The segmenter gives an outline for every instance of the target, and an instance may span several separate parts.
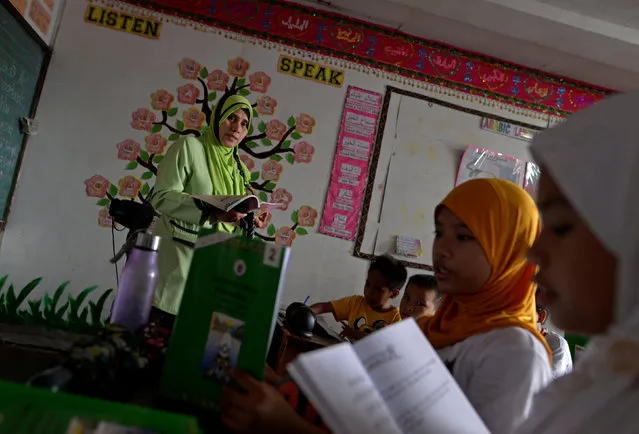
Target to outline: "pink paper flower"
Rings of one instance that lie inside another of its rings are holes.
[[[275,244],[286,247],[291,247],[296,237],[295,232],[289,227],[285,226],[280,228],[276,231],[275,238]]]
[[[295,144],[293,148],[294,152],[294,161],[297,163],[305,163],[307,164],[311,162],[314,154],[314,146],[305,141],[303,141]]]
[[[134,129],[146,131],[151,131],[156,118],[155,114],[149,110],[145,108],[140,108],[133,112],[131,125]]]
[[[315,209],[309,206],[302,206],[298,211],[297,217],[299,226],[310,227],[314,227],[318,213]]]
[[[152,101],[152,106],[155,110],[166,111],[170,109],[172,104],[174,100],[174,96],[165,89],[160,89],[151,95]]]
[[[287,129],[286,125],[277,119],[273,119],[266,124],[266,128],[265,133],[270,140],[277,141],[281,140]]]
[[[292,201],[292,194],[287,191],[286,189],[282,188],[276,188],[271,194],[271,202],[280,204],[280,210],[287,210],[289,206]]]
[[[146,151],[152,154],[163,154],[166,147],[169,141],[159,133],[158,133],[147,136],[145,139],[146,143]]]
[[[117,144],[118,154],[118,159],[130,161],[135,161],[140,153],[141,148],[141,144],[132,139],[127,139]]]
[[[257,112],[261,115],[267,115],[271,116],[274,115],[277,105],[277,101],[273,98],[267,95],[263,95],[258,98],[256,102],[257,102]]]
[[[120,196],[128,198],[135,198],[140,190],[142,186],[142,182],[137,178],[133,176],[127,176],[119,180],[119,192]]]
[[[218,91],[225,91],[229,81],[229,76],[221,70],[217,69],[208,74],[207,79],[207,85],[210,89]]]
[[[193,59],[185,58],[180,62],[179,67],[180,75],[185,79],[191,79],[193,80],[197,78],[202,68],[202,65]]]
[[[102,227],[112,228],[113,220],[109,213],[108,209],[106,208],[102,208],[104,209],[99,210],[98,219],[98,225]]]
[[[228,71],[230,75],[241,78],[245,76],[247,72],[250,67],[250,63],[241,57],[236,58],[228,61]]]
[[[251,171],[255,168],[255,164],[254,160],[247,155],[246,156],[245,154],[240,156],[241,161],[243,162],[249,171]]]
[[[265,72],[259,71],[254,73],[249,76],[250,86],[250,90],[254,92],[265,93],[268,89],[271,83],[271,79]]]
[[[303,113],[298,117],[296,119],[296,129],[299,133],[304,134],[311,134],[316,123],[315,119],[311,116],[307,114]]]
[[[272,219],[272,215],[266,207],[261,207],[259,210],[258,216],[262,215],[263,214],[268,213],[266,217],[265,222],[266,228],[269,225]]]
[[[190,108],[184,112],[184,123],[187,128],[199,130],[202,126],[206,118],[205,114],[197,108]]]
[[[107,195],[107,191],[111,184],[106,178],[100,175],[94,175],[88,179],[84,181],[85,185],[85,190],[86,194],[90,197],[103,198]]]
[[[277,182],[283,170],[283,166],[279,163],[273,160],[269,160],[265,162],[261,166],[262,171],[261,176],[263,180],[268,181],[272,181]]]
[[[184,104],[192,105],[196,103],[200,95],[200,90],[197,86],[192,83],[189,83],[181,86],[177,89],[178,93],[178,102]]]

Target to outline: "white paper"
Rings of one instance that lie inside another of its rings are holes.
[[[229,211],[233,209],[243,202],[248,202],[248,212],[256,210],[264,206],[267,210],[280,208],[282,204],[274,203],[261,202],[258,197],[254,195],[237,196],[229,195],[231,196],[217,195],[193,195],[192,197],[207,203],[218,209],[225,211]]]
[[[326,424],[337,434],[401,434],[390,413],[350,344],[345,343],[332,346],[301,355],[288,367],[288,371],[322,416]]]
[[[446,433],[489,434],[489,432],[461,390],[452,376],[413,319],[408,319],[378,331],[352,346],[403,433],[442,434]]]

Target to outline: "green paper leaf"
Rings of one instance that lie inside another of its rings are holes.
[[[110,200],[107,198],[102,198],[97,201],[97,205],[102,207],[106,206],[110,204]]]
[[[208,101],[214,101],[217,97],[216,92],[212,92],[210,93],[209,93],[208,97]]]
[[[264,146],[269,146],[267,147],[273,146],[273,145],[272,141],[268,138],[264,137],[266,138],[262,138],[261,141]]]
[[[209,73],[206,67],[202,67],[199,74],[200,78],[205,79],[206,79]]]
[[[133,170],[137,168],[138,167],[138,163],[134,161],[132,161],[127,164],[125,169],[128,170]]]
[[[295,230],[296,234],[301,235],[299,236],[307,235],[308,233],[306,229],[299,227]]]
[[[264,192],[260,192],[258,196],[261,202],[267,202],[268,198],[266,193]]]
[[[168,115],[168,116],[172,117],[176,115],[178,111],[178,108],[176,107],[172,107],[174,108],[169,109],[167,113]]]
[[[156,163],[160,163],[164,158],[164,156],[162,155],[158,155],[154,157],[153,162]]]
[[[183,131],[185,126],[183,122],[179,120],[177,120],[176,123],[176,127],[177,129]]]
[[[296,210],[291,213],[291,220],[294,224],[297,223],[298,223],[298,211]]]
[[[270,224],[267,229],[267,234],[270,236],[274,236],[276,232],[276,228],[275,227],[273,224]]]
[[[140,153],[140,156],[142,160],[146,161],[148,160],[150,155],[149,154],[147,151],[142,150]]]
[[[294,164],[294,155],[289,153],[290,154],[286,155],[286,159],[290,164]]]
[[[157,133],[161,131],[162,129],[162,125],[156,124],[154,124],[151,130],[152,133]]]
[[[281,161],[283,159],[280,155],[276,154],[271,156],[270,155],[270,159],[277,162]]]
[[[288,119],[287,122],[288,126],[290,127],[294,127],[296,123],[295,117],[291,115]]]
[[[146,196],[149,192],[150,191],[150,187],[148,183],[145,183],[140,190],[142,194]]]
[[[276,188],[277,184],[273,182],[268,182],[265,186],[264,188],[270,191],[272,191]]]
[[[256,181],[259,177],[259,172],[255,172],[251,173],[251,181]]]
[[[246,83],[246,82],[245,78],[240,78],[237,80],[236,87],[238,87],[238,88],[245,85]]]
[[[255,148],[259,146],[255,141],[250,141],[246,143],[246,144],[249,149],[251,149]]]
[[[282,149],[286,149],[290,148],[292,142],[289,140],[287,140],[282,143]]]
[[[153,177],[153,173],[149,171],[142,173],[141,179],[151,179]]]
[[[250,91],[247,89],[240,89],[238,92],[239,94],[243,96],[247,96],[250,95]]]
[[[174,141],[176,140],[181,136],[177,133],[172,133],[169,137],[168,139],[171,141]]]
[[[297,132],[293,132],[291,135],[291,138],[295,140],[298,140],[302,138],[302,136],[301,134]]]
[[[258,126],[258,131],[261,133],[265,132],[266,128],[266,123],[263,121],[261,121]]]
[[[109,192],[111,196],[116,196],[118,193],[118,187],[113,184],[112,183],[109,187]],[[137,163],[136,164],[137,166]]]

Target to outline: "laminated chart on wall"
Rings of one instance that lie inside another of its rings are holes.
[[[525,163],[519,159],[502,153],[471,145],[469,145],[463,155],[461,160],[455,185],[459,185],[471,179],[480,178],[496,178],[509,180],[521,186],[524,177]]]
[[[355,238],[363,196],[368,176],[368,171],[378,120],[383,95],[350,86],[347,93],[338,140],[337,148],[325,205],[319,230],[320,233],[350,240]]]

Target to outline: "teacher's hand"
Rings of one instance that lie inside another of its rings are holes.
[[[261,229],[261,230],[266,228],[271,219],[272,215],[270,212],[266,211],[256,216],[255,217],[255,225],[257,229]]]
[[[220,210],[213,213],[210,219],[214,222],[236,223],[243,218],[246,217],[246,214],[237,212],[233,210],[226,212]]]

